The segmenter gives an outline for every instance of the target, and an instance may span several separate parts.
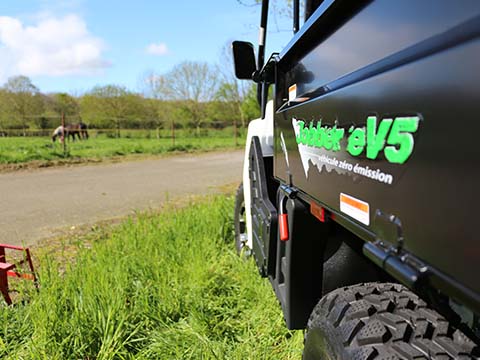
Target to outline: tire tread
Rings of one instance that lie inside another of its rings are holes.
[[[426,303],[406,288],[399,284],[367,283],[336,289],[322,298],[314,309],[308,323],[308,329],[305,337],[306,341],[312,329],[322,329],[323,334],[336,339],[327,339],[334,350],[344,359],[366,360],[395,359],[474,359],[478,350],[475,343],[458,330],[452,328],[446,320],[434,310],[428,308]]]

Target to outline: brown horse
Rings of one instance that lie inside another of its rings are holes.
[[[74,142],[76,136],[80,141],[81,139],[85,140],[89,138],[89,135],[87,130],[88,128],[86,124],[82,122],[75,124],[69,124],[65,126],[65,137],[67,138],[71,137],[71,138]]]

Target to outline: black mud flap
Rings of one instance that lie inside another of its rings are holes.
[[[266,169],[267,161],[272,159],[264,159],[259,139],[255,135],[252,139],[249,155],[249,172],[251,191],[252,236],[254,257],[261,275],[265,277],[269,275],[273,275],[275,271],[275,264],[277,229],[277,210],[270,200]]]
[[[304,329],[313,308],[320,298],[322,290],[322,282],[323,258],[325,246],[328,236],[329,228],[328,224],[321,223],[311,215],[309,205],[296,198],[289,198],[280,188],[278,203],[286,201],[285,209],[288,216],[289,237],[287,241],[278,241],[277,254],[276,275],[273,284],[277,297],[280,301],[287,327],[291,329]]]

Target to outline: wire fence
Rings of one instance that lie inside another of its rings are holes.
[[[212,128],[202,128],[196,129],[189,128],[177,129],[120,129],[108,128],[102,129],[92,128],[88,129],[89,137],[124,138],[161,139],[168,138],[172,139],[179,138],[212,137],[244,137],[246,133],[246,129],[242,128],[227,127],[222,129]],[[0,129],[0,137],[52,137],[54,129]]]

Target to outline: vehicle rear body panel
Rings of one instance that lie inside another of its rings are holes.
[[[445,0],[427,0],[423,1],[407,0],[399,1],[377,0],[372,2],[354,1],[359,4],[366,3],[361,9],[355,8],[356,13],[350,18],[344,18],[345,9],[339,8],[342,3],[352,3],[348,1],[329,1],[332,3],[317,20],[313,17],[305,27],[311,29],[313,39],[306,44],[305,38],[311,38],[303,32],[298,33],[280,56],[287,61],[281,61],[279,65],[289,78],[295,75],[295,69],[304,68],[316,75],[314,80],[308,83],[297,81],[300,95],[315,90],[345,75],[434,36],[442,33],[478,15],[480,6],[476,0],[455,1]],[[338,25],[332,24],[333,20],[327,21],[323,19],[335,18]],[[293,57],[298,61],[292,61]],[[318,44],[310,49],[314,44]]]
[[[406,250],[478,293],[480,288],[477,276],[480,253],[476,223],[480,172],[477,167],[480,150],[480,74],[478,67],[480,56],[479,21],[474,18],[480,14],[480,3],[476,1],[446,2],[400,2],[378,1],[368,5],[315,48],[304,52],[292,45],[289,50],[299,54],[282,53],[277,68],[277,78],[286,78],[276,89],[275,142],[275,176],[283,182],[290,183],[289,174],[293,185],[327,207],[351,220],[358,227],[374,233],[388,241],[396,242],[375,215],[377,209],[401,218]],[[364,151],[357,157],[346,152],[350,129],[363,128],[369,116],[376,116],[378,120],[402,117],[419,117],[418,129],[412,133],[414,140],[413,151],[404,163],[389,163],[382,150],[375,159],[367,159]],[[307,126],[311,123],[345,130],[339,152],[297,144],[292,119],[303,120]],[[380,171],[391,176],[391,182],[377,180],[318,160],[323,155],[349,164]],[[341,193],[368,204],[368,223],[341,210]],[[297,98],[308,97],[304,102],[288,102],[288,87],[297,85]],[[468,36],[458,36],[463,32],[469,32]]]

